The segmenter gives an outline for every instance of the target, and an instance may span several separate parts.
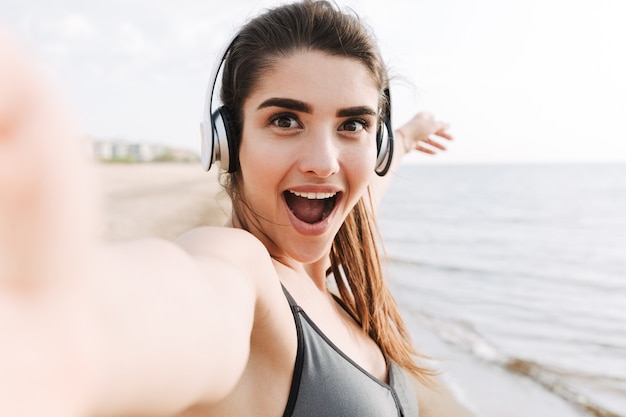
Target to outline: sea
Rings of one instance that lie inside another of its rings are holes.
[[[440,372],[440,377],[478,417],[580,417],[585,416],[626,417],[626,164],[498,165],[429,165],[409,164],[401,167],[383,200],[378,219],[388,259],[387,267],[390,284],[417,347],[428,358],[424,360]]]

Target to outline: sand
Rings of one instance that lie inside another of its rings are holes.
[[[230,207],[227,196],[222,192],[215,172],[204,172],[199,163],[180,164],[170,163],[152,164],[98,164],[96,168],[102,191],[103,225],[101,234],[106,241],[114,242],[137,238],[155,236],[171,240],[183,233],[195,227],[204,225],[215,226],[224,224]]]
[[[216,173],[203,171],[199,163],[180,164],[168,163],[158,164],[98,164],[96,168],[103,192],[103,223],[102,236],[106,241],[117,242],[135,238],[158,236],[167,239],[174,239],[181,234],[195,227],[206,225],[217,226],[224,224],[230,209],[228,199],[218,182]],[[418,383],[416,388],[420,402],[420,417],[473,417],[470,413],[457,401],[445,385],[427,387]]]

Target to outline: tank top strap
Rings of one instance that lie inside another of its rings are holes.
[[[332,295],[336,303],[340,305],[345,312],[361,327],[362,327],[362,323],[358,317],[352,312],[341,298],[337,295],[333,293]]]
[[[299,306],[283,284],[281,282],[281,285],[283,292],[289,303],[290,307],[292,307],[292,309],[297,308],[299,308]]]
[[[354,321],[360,326],[362,326],[362,324],[358,317],[355,316],[345,303],[337,294],[331,293],[333,298],[340,306],[343,310],[347,312]],[[288,291],[285,286],[281,282],[281,286],[284,294],[287,299],[290,306],[293,310],[298,311],[302,309],[297,303],[290,293]]]

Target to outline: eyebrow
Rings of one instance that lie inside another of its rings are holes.
[[[307,104],[301,101],[292,99],[284,98],[271,98],[264,101],[258,106],[257,110],[269,107],[279,107],[301,112],[307,113],[311,113],[311,107]]]
[[[358,107],[353,107],[339,110],[337,113],[337,117],[353,117],[357,116],[370,115],[374,116],[378,114],[372,108],[365,106],[356,106]]]
[[[269,107],[279,107],[295,111],[306,113],[312,113],[312,107],[306,103],[299,100],[284,98],[269,98],[261,103],[257,108],[257,110]],[[357,106],[338,110],[336,116],[339,117],[350,117],[368,115],[377,115],[377,112],[368,106]]]

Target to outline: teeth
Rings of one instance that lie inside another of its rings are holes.
[[[289,190],[289,192],[299,197],[306,198],[311,200],[316,199],[327,199],[332,197],[336,195],[338,193],[325,193],[321,192],[317,193],[313,192],[307,193],[298,192]]]

